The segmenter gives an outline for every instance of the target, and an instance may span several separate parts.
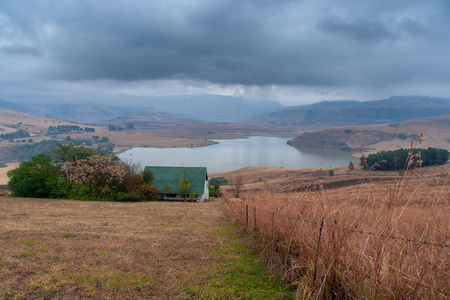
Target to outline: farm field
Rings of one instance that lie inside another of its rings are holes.
[[[221,200],[202,203],[172,203],[166,202],[120,203],[36,199],[0,197],[0,299],[96,298],[122,299],[127,298],[163,299],[220,298],[232,299],[241,298],[291,299],[292,295],[281,283],[276,281],[261,263],[249,251],[241,239],[237,237]]]

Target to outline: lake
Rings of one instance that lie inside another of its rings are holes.
[[[189,167],[206,166],[209,173],[232,171],[247,166],[265,166],[282,167],[305,168],[335,167],[348,165],[350,161],[356,161],[356,159],[345,152],[335,150],[308,148],[298,148],[287,145],[287,141],[291,138],[279,137],[271,137],[254,136],[247,138],[219,140],[213,140],[219,143],[210,146],[193,148],[142,148],[138,147],[127,150],[118,156],[123,160],[141,164],[143,166],[155,165],[160,166],[182,166]]]

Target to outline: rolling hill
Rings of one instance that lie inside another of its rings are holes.
[[[398,96],[383,100],[361,102],[355,101],[327,101],[309,105],[286,108],[282,110],[274,112],[262,114],[257,117],[247,120],[247,124],[271,126],[276,127],[286,127],[300,131],[319,129],[341,126],[371,125],[392,123],[415,119],[427,118],[441,116],[450,113],[450,98],[435,98],[420,96]]]
[[[120,95],[113,95],[108,98],[82,101],[75,101],[66,99],[59,101],[45,101],[37,103],[27,102],[22,102],[0,101],[0,108],[18,111],[35,115],[60,119],[82,123],[99,124],[112,119],[127,115],[138,110],[147,110],[152,109],[174,114],[182,114],[188,116],[192,119],[217,122],[238,123],[262,113],[269,112],[283,108],[279,103],[272,101],[266,101],[248,100],[238,97],[215,95],[178,95],[155,97],[143,97]]]
[[[129,123],[132,123],[136,128],[155,129],[166,129],[176,124],[185,123],[201,123],[202,121],[198,120],[182,114],[172,113],[161,111],[154,109],[145,109],[132,112],[132,113],[109,120],[105,121],[105,123],[117,125],[121,126],[125,126]]]
[[[410,147],[410,139],[416,139],[423,132],[423,142],[421,147],[433,147],[450,149],[450,137],[449,133],[450,123],[450,114],[444,116],[412,120],[388,124],[376,125],[354,126],[338,127],[304,132],[294,139],[290,141],[291,145],[297,147],[310,147],[336,149],[356,151],[358,145],[368,152],[375,152],[383,150],[391,150]]]

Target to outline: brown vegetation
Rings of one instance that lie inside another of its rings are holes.
[[[366,153],[371,153],[386,150],[394,150],[404,147],[406,141],[412,138],[417,137],[418,133],[425,131],[423,138],[425,143],[429,147],[443,148],[450,150],[450,141],[448,137],[448,130],[450,127],[450,115],[446,116],[406,121],[392,124],[357,126],[336,127],[311,131],[303,133],[292,141],[292,146],[340,149],[350,148],[356,151],[358,145],[366,149]]]
[[[246,193],[241,191],[240,199],[233,198],[231,191],[226,197],[231,216],[245,227],[255,238],[256,249],[267,263],[282,274],[286,280],[296,287],[299,295],[305,298],[329,298],[368,299],[381,298],[404,299],[447,299],[450,293],[448,282],[450,282],[448,253],[450,246],[450,206],[449,165],[418,170],[402,177],[391,172],[391,182],[370,182],[331,189],[323,188],[322,180],[318,179],[307,186],[301,185],[302,192],[276,192],[282,190],[288,190],[289,184],[280,185],[274,190],[267,177],[265,183],[247,185]],[[302,182],[292,176],[282,178],[287,182]],[[362,174],[365,179],[376,173]]]
[[[229,220],[224,209],[222,200],[202,204],[188,203],[147,202],[143,203],[116,203],[52,200],[0,197],[0,298],[24,299],[83,298],[122,299],[126,298],[165,299],[182,299],[189,298],[181,292],[188,286],[200,288],[214,276],[216,267],[221,263],[220,258],[213,250],[219,245],[226,244],[225,238],[216,233],[229,224]]]

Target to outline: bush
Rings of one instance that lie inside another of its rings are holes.
[[[143,171],[142,178],[145,183],[149,184],[154,180],[154,176],[153,172],[149,169],[147,169]]]
[[[212,185],[218,184],[219,185],[226,185],[228,184],[228,180],[222,177],[218,177],[220,178],[212,178],[209,180],[209,184]]]
[[[141,195],[139,194],[119,194],[115,200],[115,201],[120,202],[138,202],[142,201]]]
[[[328,172],[328,173],[330,177],[333,176],[334,176],[334,170],[332,169],[331,168]]]
[[[139,186],[139,193],[142,200],[143,201],[154,201],[158,200],[158,190],[157,186],[153,185],[149,185],[144,183]]]
[[[193,190],[189,195],[189,201],[193,202],[197,197],[197,195]]]
[[[54,165],[50,159],[41,154],[40,155],[33,157],[31,161],[22,162],[17,169],[8,171],[7,175],[10,179],[8,183],[8,188],[12,191],[11,196],[22,197],[51,198],[56,196],[56,194],[61,194],[58,192],[60,185],[60,168]]]
[[[214,198],[220,197],[221,193],[220,192],[220,185],[216,183],[217,184],[211,185],[209,185],[209,193],[210,197],[216,197]]]
[[[354,170],[354,165],[352,161],[350,161],[349,165],[349,169],[350,171]]]

